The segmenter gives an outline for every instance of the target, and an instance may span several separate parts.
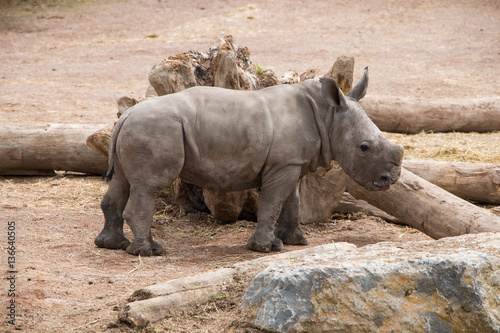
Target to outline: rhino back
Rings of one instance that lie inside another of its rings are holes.
[[[164,136],[165,147],[169,147],[169,142],[174,141],[180,142],[177,138],[169,137],[174,133],[182,133],[184,165],[180,176],[186,181],[205,188],[231,190],[237,190],[259,186],[261,173],[264,167],[287,163],[308,164],[320,145],[312,114],[300,91],[295,88],[279,86],[253,92],[204,87],[195,87],[176,94],[168,95],[144,102],[131,109],[129,117],[122,131],[132,132],[143,137],[140,141],[142,145],[154,144],[158,146],[159,140],[147,140],[154,137]],[[150,150],[157,151],[159,147],[150,147]]]
[[[233,190],[258,186],[259,181],[258,176],[265,162],[272,141],[273,129],[272,119],[265,100],[261,98],[260,94],[222,89],[200,87],[187,90],[186,94],[195,102],[195,108],[189,111],[194,112],[188,116],[182,109],[186,148],[186,160],[180,177],[206,188],[223,189]],[[199,184],[200,180],[205,184]]]

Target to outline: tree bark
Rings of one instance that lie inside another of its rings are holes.
[[[88,136],[105,125],[59,124],[42,125],[38,124],[0,124],[0,131],[0,175],[38,175],[42,172],[61,171],[69,171],[100,175],[103,175],[107,168],[107,159],[85,145]]]
[[[369,216],[373,216],[382,218],[386,221],[397,224],[404,224],[398,219],[393,216],[388,214],[380,209],[370,204],[363,200],[358,200],[353,197],[349,192],[344,192],[341,200],[333,212],[342,213],[347,213],[349,214],[361,212]]]
[[[500,98],[476,99],[457,99],[427,100],[415,98],[384,96],[366,96],[361,102],[365,111],[375,124],[383,131],[413,134],[423,131],[446,132],[456,131],[463,132],[488,132],[500,130]]]
[[[163,61],[153,67],[149,74],[148,78],[150,83],[154,88],[158,96],[174,93],[197,85],[195,74],[195,69],[192,64],[192,60],[188,58],[183,58],[179,57],[177,58],[170,58]]]
[[[319,167],[316,172],[307,174],[301,179],[299,193],[300,197],[299,222],[303,224],[312,223],[318,221],[326,221],[330,219],[339,203],[346,188],[347,175],[340,167],[337,162],[333,161],[328,168]]]
[[[107,127],[94,133],[87,138],[86,142],[87,146],[88,146],[104,156],[108,160],[109,143],[111,135],[113,128],[111,127]]]
[[[338,57],[329,72],[324,77],[330,77],[335,79],[338,85],[344,94],[346,94],[351,90],[353,82],[353,78],[355,59],[354,57],[345,55]]]
[[[403,166],[407,169],[420,177],[461,198],[468,200],[492,204],[500,204],[500,165],[490,164],[471,163],[445,162],[414,160],[404,161]]]
[[[368,191],[349,178],[347,182],[347,189],[355,198],[364,200],[401,220],[405,223],[419,230],[436,239],[444,237],[455,236],[471,233],[490,232],[500,232],[500,218],[487,210],[478,207],[465,201],[419,177],[402,167],[401,178],[386,191]]]

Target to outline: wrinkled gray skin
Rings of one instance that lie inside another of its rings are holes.
[[[332,159],[337,160],[346,173],[361,185],[370,190],[385,190],[399,178],[404,148],[389,141],[367,116],[358,102],[366,94],[368,75],[366,68],[364,76],[348,95],[344,96],[334,79],[309,80],[295,85],[280,85],[257,91],[238,91],[207,87],[194,87],[181,92],[145,101],[129,109],[121,116],[114,129],[110,140],[108,177],[113,176],[108,190],[101,203],[105,218],[104,228],[94,241],[97,246],[112,249],[125,249],[130,254],[146,256],[164,254],[163,248],[152,239],[151,226],[155,200],[160,190],[171,185],[178,176],[186,182],[208,189],[228,191],[261,187],[257,229],[248,241],[247,248],[261,252],[280,251],[284,244],[307,244],[306,238],[298,223],[298,211],[299,205],[298,184],[301,177],[320,166],[327,166]],[[123,220],[128,222],[135,239],[131,243],[123,234]]]

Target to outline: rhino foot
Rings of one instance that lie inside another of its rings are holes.
[[[148,256],[153,256],[151,255],[158,256],[163,255],[165,252],[162,246],[157,243],[151,239],[136,239],[125,249],[128,253],[133,255]]]
[[[130,242],[123,234],[117,233],[110,233],[103,230],[94,240],[95,245],[101,248],[114,249],[121,249],[125,250],[129,246]]]
[[[301,228],[297,227],[298,228],[280,228],[278,227],[275,231],[275,236],[283,241],[284,244],[291,245],[308,245],[308,241],[304,232]]]
[[[258,237],[260,236],[256,233],[247,241],[247,248],[254,251],[267,253],[273,251],[283,251],[283,243],[280,238],[272,237],[271,241],[268,237],[264,236]]]

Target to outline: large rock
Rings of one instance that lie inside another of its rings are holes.
[[[271,266],[260,273],[252,281],[244,297],[244,311],[258,328],[274,332],[471,332],[500,332],[500,233],[490,234],[469,235],[432,241],[399,244],[391,243],[381,243],[342,253],[330,252]]]

